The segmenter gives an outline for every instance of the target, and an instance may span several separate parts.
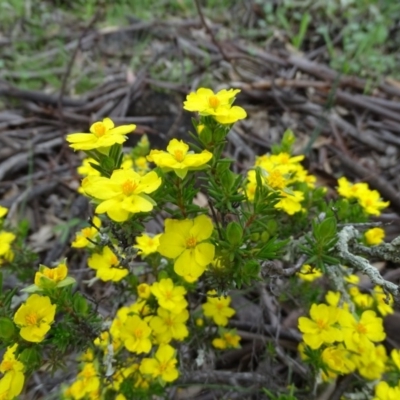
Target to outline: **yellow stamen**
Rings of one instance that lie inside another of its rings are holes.
[[[178,162],[182,162],[184,158],[184,155],[182,150],[175,150],[174,154],[175,158]]]
[[[123,193],[127,196],[131,195],[136,189],[138,185],[137,183],[132,181],[133,180],[126,180],[122,185],[122,189]]]
[[[27,325],[37,325],[38,321],[38,316],[36,312],[31,312],[31,313],[25,316],[25,320]]]
[[[196,247],[197,242],[196,239],[197,238],[191,237],[187,239],[186,243],[186,247],[188,248],[192,248]]]
[[[95,134],[97,137],[101,137],[105,134],[107,130],[103,123],[101,122],[96,122],[95,124],[94,122],[92,129],[94,130]]]
[[[214,109],[218,107],[220,103],[220,101],[217,96],[214,95],[209,97],[209,103],[210,107],[214,108]]]

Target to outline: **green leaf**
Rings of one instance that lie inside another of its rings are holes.
[[[11,319],[7,317],[0,317],[0,337],[4,339],[10,339],[14,334],[15,330],[15,326]]]

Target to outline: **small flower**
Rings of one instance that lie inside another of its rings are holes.
[[[324,275],[322,273],[320,270],[316,269],[311,266],[307,264],[306,264],[304,265],[303,265],[299,272],[298,271],[297,276],[303,280],[308,282],[312,282],[317,279]]]
[[[1,206],[0,207],[0,218],[3,218],[8,212],[8,208]]]
[[[328,366],[333,372],[341,374],[348,374],[354,371],[356,367],[354,363],[351,358],[351,354],[341,343],[337,346],[330,346],[324,349],[322,353],[322,359],[326,366]]]
[[[101,226],[101,221],[99,217],[95,216],[93,218],[93,226],[89,226],[84,228],[80,231],[76,233],[75,240],[71,243],[71,247],[75,248],[94,247],[93,243],[99,234],[99,230]]]
[[[157,252],[157,250],[159,246],[161,234],[156,235],[152,237],[144,233],[140,236],[136,236],[136,242],[137,244],[133,246],[135,248],[139,250],[137,254],[144,258],[153,253]]]
[[[54,268],[49,268],[43,265],[40,265],[39,270],[35,275],[34,281],[36,286],[41,289],[47,289],[66,286],[75,282],[75,281],[72,277],[67,278],[68,272],[67,266],[64,262],[59,264]]]
[[[121,144],[125,142],[127,138],[125,135],[132,132],[136,129],[136,125],[132,124],[118,127],[114,127],[113,121],[109,118],[105,118],[103,121],[97,122],[91,125],[90,130],[91,133],[76,133],[67,135],[66,140],[70,143],[70,147],[76,150],[92,150],[111,146],[115,144]]]
[[[375,396],[372,400],[396,400],[400,399],[400,388],[399,386],[391,387],[388,383],[384,381],[380,381],[375,387]]]
[[[294,190],[295,191],[284,190],[280,190],[280,194],[282,198],[279,202],[275,204],[275,209],[280,209],[286,212],[287,214],[292,215],[302,210],[301,202],[304,200],[304,195],[302,192]]]
[[[188,303],[184,297],[186,293],[186,289],[181,286],[174,286],[173,280],[169,279],[162,279],[158,282],[153,283],[151,290],[152,294],[156,297],[159,305],[163,308],[172,312],[177,313],[181,313],[183,309],[187,307]]]
[[[203,311],[205,316],[212,318],[215,324],[221,326],[226,326],[228,322],[228,318],[230,318],[235,314],[235,310],[229,307],[231,300],[230,296],[222,297],[210,297],[216,294],[216,290],[208,291],[209,296],[207,298],[207,302],[202,305]]]
[[[377,317],[375,312],[371,310],[367,310],[362,313],[361,318],[357,319],[348,311],[343,310],[339,316],[339,322],[343,332],[343,336],[346,347],[350,350],[356,350],[361,347],[364,348],[371,347],[372,342],[379,342],[385,339],[386,335],[383,328],[383,322],[381,318]]]
[[[337,323],[339,311],[337,308],[323,304],[312,304],[310,311],[310,318],[304,317],[299,317],[299,329],[303,334],[303,339],[306,344],[313,349],[318,349],[324,343],[332,343],[336,341],[343,341],[343,335],[341,331],[333,325]]]
[[[100,279],[104,281],[112,281],[117,282],[124,278],[129,273],[128,269],[119,267],[120,263],[118,257],[114,254],[110,248],[106,246],[103,250],[101,254],[96,253],[91,256],[88,260],[88,264],[90,268],[96,270],[96,276]]]
[[[367,243],[367,244],[372,246],[374,245],[378,245],[382,243],[385,236],[385,231],[381,228],[377,227],[367,230],[364,234],[365,239]]]
[[[169,343],[173,338],[180,341],[187,337],[189,333],[187,328],[185,324],[189,317],[189,313],[186,309],[179,313],[173,313],[160,307],[159,307],[157,312],[157,316],[153,317],[150,322],[150,326],[153,330],[157,337],[157,341],[160,343]]]
[[[375,286],[372,293],[373,298],[376,304],[376,306],[380,315],[384,317],[390,314],[394,314],[393,303],[394,305],[393,296],[389,293],[386,294],[380,286]]]
[[[0,364],[0,372],[4,374],[2,378],[0,378],[0,399],[8,400],[9,399],[13,399],[21,393],[24,385],[25,377],[23,372],[25,367],[21,362],[17,360],[14,354],[17,348],[17,344],[12,345],[14,346],[7,347],[7,349],[3,356],[3,360]]]
[[[221,124],[232,124],[241,119],[245,119],[247,115],[244,109],[238,106],[231,106],[235,99],[236,94],[241,91],[237,89],[222,90],[215,94],[211,89],[203,88],[199,88],[196,92],[192,92],[187,97],[183,108],[188,111],[197,112],[202,116],[212,116],[215,120]]]
[[[391,203],[382,201],[379,192],[375,190],[370,190],[368,191],[361,192],[358,199],[359,203],[367,214],[379,216],[381,214],[381,210],[389,206]]]
[[[153,162],[158,166],[167,172],[172,170],[182,179],[184,179],[188,171],[204,169],[206,165],[213,155],[209,151],[205,150],[198,154],[189,151],[189,146],[185,143],[176,139],[172,139],[167,146],[167,152],[153,149],[147,157],[148,161]]]
[[[221,349],[221,350],[238,348],[240,347],[239,343],[241,339],[241,337],[240,336],[236,334],[236,330],[232,330],[230,331],[222,331],[221,333],[221,337],[213,339],[212,344],[215,348]]]
[[[147,323],[143,320],[137,315],[133,315],[127,317],[125,321],[121,327],[121,337],[126,348],[128,350],[137,354],[144,353],[148,353],[152,347],[150,338],[151,330]]]
[[[166,219],[165,224],[165,232],[160,238],[160,244],[158,251],[161,255],[175,260],[174,265],[175,272],[189,282],[194,282],[203,274],[208,264],[210,264],[214,258],[215,248],[213,244],[206,242],[210,237],[213,231],[213,225],[211,219],[205,215],[201,215],[192,220],[188,219],[182,220]]]
[[[27,300],[16,312],[14,318],[14,322],[21,328],[20,333],[21,337],[27,341],[32,342],[41,342],[44,338],[54,320],[56,308],[56,305],[52,304],[49,297],[32,294]]]
[[[175,357],[175,352],[174,348],[167,344],[161,344],[155,354],[154,358],[144,358],[141,363],[140,368],[140,372],[145,375],[150,375],[154,379],[161,378],[165,382],[172,382],[178,378],[179,373],[176,367],[177,361]]]
[[[150,297],[151,293],[151,287],[147,283],[143,283],[138,285],[137,290],[138,296],[143,299],[147,299]]]
[[[105,213],[114,221],[121,222],[128,220],[133,213],[148,212],[152,210],[155,204],[153,200],[147,195],[158,189],[161,184],[161,178],[153,171],[143,176],[141,176],[133,170],[126,170],[121,169],[114,170],[110,178],[91,176],[85,178],[82,183],[82,187],[85,193],[101,202],[96,208],[95,212],[100,214]]]
[[[10,232],[9,232],[4,231],[0,232],[0,257],[7,257],[11,250],[11,246],[12,242],[16,239],[16,235]]]
[[[368,185],[365,183],[360,183],[352,184],[344,177],[343,177],[338,180],[339,185],[337,190],[339,194],[343,197],[350,199],[354,198],[358,198],[360,194],[361,193],[369,190]]]

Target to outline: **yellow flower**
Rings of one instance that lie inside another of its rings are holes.
[[[383,328],[383,323],[381,318],[377,317],[375,311],[367,310],[363,312],[360,319],[358,320],[348,311],[343,310],[339,315],[339,322],[343,332],[343,336],[347,349],[357,351],[360,347],[364,348],[371,347],[372,342],[379,342],[385,339],[386,335]]]
[[[184,297],[186,293],[186,289],[182,286],[175,286],[172,280],[169,278],[167,279],[162,279],[158,282],[153,283],[151,290],[152,294],[156,297],[159,305],[163,308],[172,312],[177,313],[181,313],[183,309],[187,307],[188,303]]]
[[[359,183],[353,184],[348,181],[347,178],[343,177],[338,180],[339,187],[338,185],[337,191],[341,196],[349,199],[354,198],[358,198],[360,194],[361,193],[369,190],[368,185],[365,183]]]
[[[356,353],[353,354],[353,359],[356,365],[357,369],[361,376],[369,380],[373,380],[380,379],[384,373],[386,369],[387,356],[385,347],[382,345],[375,346],[372,342],[369,346],[365,347],[359,346],[358,350],[358,354]]]
[[[393,349],[391,352],[391,359],[398,371],[399,370],[400,372],[400,350],[396,349]]]
[[[132,315],[127,317],[125,321],[121,327],[121,338],[123,342],[126,349],[137,354],[144,353],[148,353],[152,347],[150,338],[151,330],[147,323],[143,320],[137,315]]]
[[[31,342],[41,342],[44,338],[54,320],[56,308],[56,305],[52,304],[49,297],[32,294],[27,300],[16,312],[14,317],[14,321],[21,329],[20,334],[24,340]]]
[[[3,218],[8,212],[8,208],[1,206],[0,207],[0,218]]]
[[[378,191],[374,190],[365,191],[360,194],[358,199],[359,203],[367,214],[379,216],[381,214],[381,210],[389,206],[391,204],[388,202],[383,202]]]
[[[98,170],[94,168],[91,164],[100,165],[98,161],[97,161],[93,158],[84,158],[81,165],[77,169],[78,174],[82,176],[86,176],[91,175],[100,176],[101,174]]]
[[[84,364],[82,371],[78,373],[76,381],[68,388],[65,394],[72,397],[74,399],[84,399],[87,395],[90,399],[94,398],[99,400],[98,392],[100,385],[99,373],[97,372],[95,367],[93,363],[89,362]],[[96,397],[92,397],[92,394],[98,395]]]
[[[71,247],[75,248],[94,247],[93,242],[99,234],[99,230],[101,226],[101,221],[99,217],[95,216],[93,218],[93,226],[89,226],[84,228],[80,231],[76,233],[75,240],[71,243]]]
[[[375,387],[375,396],[372,400],[396,400],[400,399],[400,388],[399,386],[391,387],[388,383],[384,381],[380,381]]]
[[[213,339],[212,344],[214,347],[222,350],[227,349],[238,348],[240,347],[239,343],[241,339],[242,338],[238,335],[237,335],[235,330],[231,330],[231,331],[222,332],[221,336],[222,337]]]
[[[205,242],[211,236],[213,229],[213,225],[211,219],[205,215],[201,215],[192,220],[180,220],[166,219],[165,224],[165,232],[160,238],[160,244],[158,251],[161,255],[175,260],[174,265],[175,272],[189,282],[194,282],[202,275],[208,265],[212,262],[215,252],[215,248],[213,244]]]
[[[178,378],[179,373],[176,367],[177,361],[175,357],[175,352],[174,348],[167,344],[161,344],[155,354],[154,358],[144,358],[141,363],[140,368],[140,372],[145,375],[150,375],[154,379],[161,378],[165,382],[172,382]]]
[[[159,307],[157,312],[157,316],[153,317],[150,322],[150,326],[153,330],[156,335],[158,343],[169,343],[173,338],[180,341],[188,336],[189,332],[185,324],[189,317],[189,313],[187,310],[183,310],[179,313],[173,313],[160,307]]]
[[[182,179],[184,179],[188,171],[204,169],[209,160],[212,158],[212,153],[206,150],[201,153],[195,154],[189,151],[189,146],[185,143],[176,139],[172,139],[167,146],[167,152],[153,149],[147,157],[148,161],[153,162],[158,166],[167,172],[172,170]]]
[[[394,304],[393,297],[390,293],[386,294],[380,286],[375,286],[373,292],[372,291],[373,298],[375,301],[378,311],[383,317],[387,316],[388,314],[392,314],[394,313],[393,304]]]
[[[23,371],[24,371],[24,365],[19,361],[15,357],[15,352],[17,348],[17,344],[12,345],[14,346],[7,347],[7,349],[3,356],[3,359],[0,365],[0,372],[4,374],[0,381],[0,399],[13,399],[20,394],[23,388],[24,383],[25,379]]]
[[[367,230],[364,234],[364,236],[366,241],[368,245],[378,245],[382,243],[385,236],[385,231],[381,228],[377,227]]]
[[[1,232],[0,233],[0,257],[2,256],[7,257],[7,256],[11,250],[11,243],[16,239],[16,235],[10,232],[3,231]]]
[[[299,329],[303,334],[303,340],[311,349],[318,349],[324,343],[332,343],[336,341],[343,341],[343,335],[341,331],[333,325],[337,323],[339,311],[337,308],[323,304],[312,304],[310,311],[310,318],[304,317],[300,317],[298,322]]]
[[[141,283],[143,284],[139,284],[137,288],[138,296],[143,299],[147,299],[150,297],[151,293],[151,286],[146,283]]]
[[[281,190],[280,193],[282,197],[280,201],[275,205],[275,208],[285,211],[287,214],[292,215],[302,210],[301,202],[304,200],[304,195],[302,192],[294,190],[295,191],[289,191]]]
[[[206,303],[202,305],[203,310],[205,317],[211,317],[216,325],[222,326],[226,326],[228,322],[228,318],[230,318],[235,314],[235,310],[229,307],[231,300],[230,296],[223,297],[217,298],[219,297],[214,297],[208,296]],[[216,290],[208,291],[208,295],[216,295]]]
[[[317,279],[321,277],[323,275],[321,271],[312,267],[312,266],[311,266],[307,264],[303,265],[299,272],[298,271],[297,276],[303,280],[308,282],[312,282]]]
[[[136,243],[138,243],[132,247],[135,248],[139,250],[137,254],[144,258],[153,253],[157,252],[158,247],[160,242],[159,240],[161,236],[161,234],[156,235],[152,237],[144,233],[140,236],[136,236]]]
[[[106,117],[103,121],[97,122],[91,125],[90,130],[91,133],[76,133],[67,135],[66,140],[70,143],[70,147],[76,150],[90,150],[112,146],[114,144],[123,144],[127,138],[125,135],[134,131],[136,127],[134,124],[121,126],[115,128],[112,120]]]
[[[211,116],[218,122],[222,124],[232,124],[241,119],[246,118],[247,114],[243,108],[236,106],[231,106],[235,99],[236,94],[241,91],[237,89],[222,90],[215,94],[211,89],[204,88],[200,88],[195,92],[190,93],[187,97],[183,108],[188,111],[197,112],[203,116]]]
[[[351,354],[341,343],[337,346],[330,346],[324,349],[322,353],[322,359],[326,366],[331,370],[336,373],[343,374],[348,374],[354,371],[356,367],[354,363],[351,358]]]
[[[68,284],[74,283],[74,280],[71,278],[66,280],[68,273],[68,269],[66,263],[60,263],[54,268],[49,268],[43,265],[40,265],[39,270],[35,275],[34,282],[37,287],[44,289],[64,286],[63,281]]]
[[[106,213],[113,220],[119,222],[126,221],[133,213],[147,212],[151,211],[155,203],[147,194],[154,192],[161,184],[161,178],[153,171],[143,176],[141,176],[132,170],[114,170],[110,178],[91,176],[85,178],[82,183],[82,187],[85,193],[100,201],[100,203],[96,208],[95,213]]]
[[[103,249],[102,254],[94,253],[88,260],[88,264],[90,268],[96,270],[96,276],[100,279],[104,281],[112,281],[117,282],[124,278],[128,273],[128,269],[120,267],[118,257],[114,254],[110,248],[106,246]]]

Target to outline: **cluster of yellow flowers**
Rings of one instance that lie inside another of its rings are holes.
[[[15,352],[18,346],[19,345],[15,344],[12,346],[8,346],[3,356],[2,362],[0,364],[0,373],[4,374],[2,378],[0,378],[0,399],[8,400],[9,399],[13,399],[20,394],[23,388],[25,380],[24,372],[25,368],[24,364],[17,360],[15,356]]]
[[[257,166],[261,172],[262,184],[272,191],[278,193],[280,198],[279,202],[275,206],[276,209],[282,210],[288,214],[291,215],[303,210],[302,203],[304,199],[304,193],[300,190],[296,190],[296,184],[301,182],[307,184],[310,188],[314,188],[316,179],[314,176],[308,174],[300,163],[304,158],[304,156],[299,156],[291,157],[289,153],[282,152],[278,154],[268,154],[257,158],[255,164],[255,169],[250,170],[247,176],[248,182],[246,188],[246,193],[249,200],[253,200],[257,189],[256,170]]]
[[[35,293],[30,295],[27,299],[16,311],[13,319],[15,324],[19,329],[19,334],[23,340],[33,343],[39,343],[44,340],[51,327],[55,319],[56,307],[48,296],[43,296]],[[15,353],[19,344],[15,343],[14,345],[8,347],[3,357],[3,361],[0,365],[0,372],[4,374],[0,381],[0,398],[6,400],[13,399],[21,393],[25,379],[24,374],[25,366],[16,358]],[[73,278],[67,276],[68,272],[66,265],[63,263],[55,268],[49,268],[45,266],[40,266],[40,270],[35,274],[35,284],[25,289],[24,292],[39,292],[45,289],[48,289],[66,286],[76,282]],[[7,324],[3,319],[2,324],[2,336],[6,334],[6,328],[14,330],[13,325]],[[9,335],[12,336],[12,330]]]
[[[304,361],[312,357],[309,351],[318,351],[321,362],[324,366],[321,372],[323,380],[331,380],[340,375],[348,374],[356,371],[364,378],[368,380],[381,380],[385,373],[391,370],[396,371],[400,375],[400,354],[399,350],[393,350],[389,358],[384,347],[380,342],[384,340],[386,335],[384,331],[382,318],[378,317],[377,312],[383,316],[393,313],[393,300],[389,295],[389,303],[386,295],[380,287],[375,287],[371,294],[361,293],[357,286],[359,279],[356,275],[351,275],[346,278],[347,289],[351,297],[352,302],[356,307],[356,312],[352,312],[349,303],[340,302],[341,297],[340,293],[329,291],[326,296],[326,304],[312,304],[310,311],[310,317],[299,317],[299,329],[303,334],[304,343],[300,343],[299,350]],[[376,392],[382,393],[389,390],[387,384],[382,382],[376,387]],[[384,397],[380,394],[376,399],[381,400],[391,397]],[[390,388],[390,390],[400,390],[400,380],[398,388]]]
[[[190,311],[187,294],[208,269],[223,273],[225,257],[234,260],[237,255],[244,255],[243,262],[251,258],[250,247],[246,249],[247,224],[229,223],[232,235],[221,236],[217,217],[214,222],[204,209],[196,208],[185,213],[178,203],[164,223],[164,232],[155,235],[142,232],[142,225],[153,210],[161,205],[160,191],[166,188],[168,202],[176,187],[177,194],[188,181],[191,171],[206,170],[211,182],[212,172],[230,164],[219,163],[226,135],[233,123],[246,117],[246,111],[232,104],[240,90],[222,90],[216,93],[204,87],[187,96],[183,109],[198,112],[201,118],[199,124],[194,123],[203,150],[191,151],[188,144],[176,139],[170,141],[165,150],[150,150],[146,136],[130,154],[122,154],[122,145],[136,128],[134,124],[116,127],[110,118],[92,124],[89,133],[69,134],[66,139],[74,150],[83,150],[87,155],[77,172],[84,177],[79,191],[90,198],[95,205],[95,214],[90,224],[78,232],[71,246],[88,250],[87,265],[96,272],[96,277],[105,282],[123,282],[121,287],[133,290],[134,303],[120,307],[109,321],[103,321],[101,334],[94,340],[93,346],[80,357],[80,372],[62,394],[66,400],[113,398],[124,400],[128,397],[124,388],[143,391],[176,381],[180,375],[177,356],[179,344],[194,334],[212,339],[212,345],[219,350],[239,348],[240,338],[235,329],[228,328],[229,319],[236,315],[229,296],[219,297],[215,290],[208,291],[204,304]],[[393,312],[393,299],[377,286],[367,294],[358,290],[359,278],[349,274],[345,283],[352,305],[341,302],[339,293],[328,292],[325,304],[312,304],[309,317],[301,317],[298,324],[304,341],[299,347],[303,359],[314,359],[318,355],[324,381],[357,371],[366,380],[380,380],[388,370],[400,374],[400,351],[393,351],[389,357],[381,342],[385,337],[381,317]],[[32,285],[23,290],[29,294],[27,300],[19,306],[10,322],[22,341],[8,347],[0,365],[0,399],[12,399],[20,394],[25,380],[24,373],[28,369],[18,358],[18,345],[25,341],[37,344],[43,342],[54,324],[56,313],[69,313],[57,294],[65,287],[74,283],[64,260],[52,269],[41,264]],[[247,175],[246,186],[242,188],[240,178],[227,195],[232,205],[237,197],[255,201],[261,177],[262,193],[273,194],[275,208],[289,215],[305,215],[309,206],[323,191],[315,188],[316,178],[308,173],[301,164],[304,157],[289,154],[293,134],[287,132],[288,145],[256,159],[254,167]],[[377,215],[389,204],[381,200],[378,191],[370,190],[365,183],[350,184],[345,178],[340,178],[338,191],[341,196],[358,202],[366,214]],[[17,237],[12,233],[0,230],[0,265],[15,258],[11,246]],[[400,386],[392,387],[382,380],[376,387],[376,400],[395,398],[400,394]],[[384,231],[379,227],[365,231],[363,243],[375,246],[383,241]],[[298,275],[302,280],[311,282],[323,276],[323,272],[305,264]],[[133,277],[131,260],[137,256],[145,259],[149,267],[142,276]],[[119,243],[119,229],[123,232],[126,226],[133,242]],[[0,227],[8,210],[0,206]],[[253,244],[265,235],[255,232]],[[212,187],[225,184],[222,179],[212,183]],[[266,238],[265,254],[269,250]],[[53,331],[60,327],[58,320]],[[152,171],[150,162],[157,166]],[[181,212],[181,219],[174,218]]]
[[[366,214],[371,215],[380,216],[381,210],[389,206],[389,202],[382,201],[381,197],[378,191],[369,189],[368,184],[364,183],[359,183],[353,184],[348,181],[344,176],[338,180],[338,186],[337,190],[340,195],[347,199],[352,200],[356,200],[365,212]]]
[[[7,262],[11,262],[14,258],[14,253],[11,248],[11,244],[15,241],[16,237],[14,233],[6,231],[1,229],[0,232],[0,266]],[[8,208],[0,206],[0,228],[2,227],[4,218],[8,212]]]
[[[175,285],[171,279],[166,278],[152,284],[142,283],[137,288],[137,301],[131,305],[120,308],[110,326],[109,330],[103,332],[100,337],[95,340],[95,345],[104,352],[104,359],[108,355],[115,358],[125,354],[124,358],[129,366],[116,369],[110,366],[111,370],[110,374],[101,378],[100,370],[91,352],[85,355],[81,370],[76,379],[69,387],[64,390],[65,399],[80,399],[87,395],[89,399],[96,399],[101,398],[101,393],[110,390],[118,392],[123,381],[131,381],[132,387],[146,389],[154,381],[164,384],[175,381],[179,375],[177,367],[176,349],[169,343],[182,341],[188,337],[189,331],[187,324],[189,319],[188,303],[185,297],[187,291],[183,286]],[[208,293],[207,301],[203,306],[204,316],[214,319],[215,325],[226,326],[229,318],[233,316],[236,311],[229,307],[230,297],[218,298],[214,291]],[[220,338],[214,339],[213,343],[215,347],[222,349],[237,348],[240,338],[234,331],[223,330]],[[118,399],[125,400],[124,396],[120,393]],[[151,354],[151,357],[143,357],[142,354]],[[124,352],[128,351],[128,357]]]

